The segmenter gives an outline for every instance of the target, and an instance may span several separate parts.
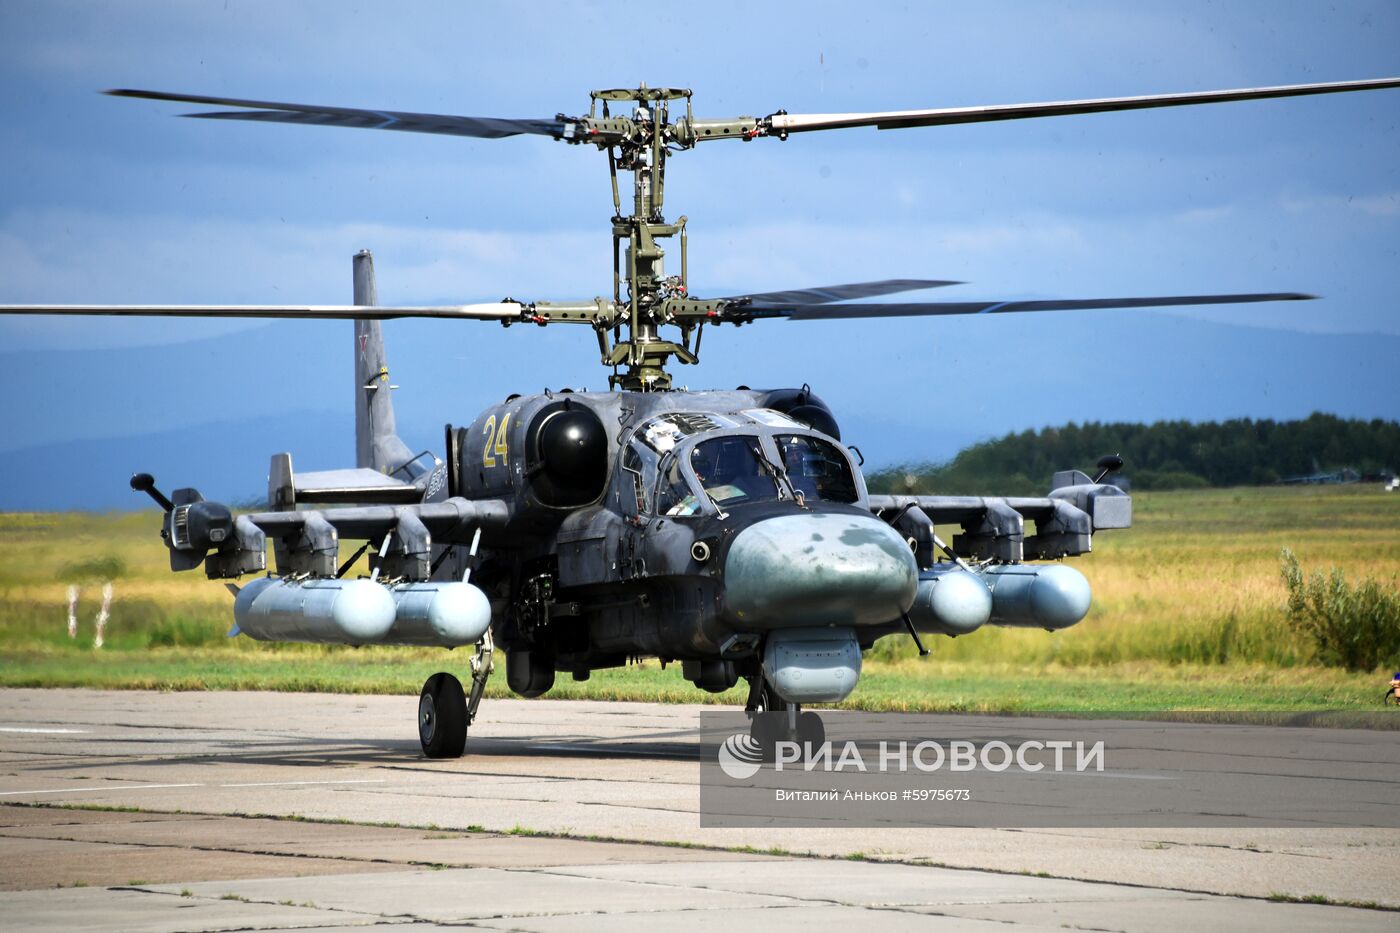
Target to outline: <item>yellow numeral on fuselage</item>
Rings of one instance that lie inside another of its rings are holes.
[[[503,466],[508,464],[508,427],[511,416],[508,412],[501,419],[498,430],[495,414],[491,415],[484,426],[485,442],[483,446],[483,458],[482,462],[484,467],[495,467],[497,463],[496,456],[500,456],[500,462]]]
[[[508,412],[507,414],[503,415],[496,436],[494,448],[496,454],[500,459],[501,465],[508,466],[508,427],[511,416]]]

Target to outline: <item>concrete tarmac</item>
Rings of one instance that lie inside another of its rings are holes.
[[[875,924],[880,929],[965,928],[1222,929],[1397,929],[1394,911],[1283,901],[1284,897],[1400,905],[1400,829],[1355,829],[703,829],[697,815],[697,708],[637,703],[487,700],[460,761],[423,760],[415,734],[416,698],[257,693],[165,693],[6,689],[0,695],[0,912],[6,928],[223,930],[338,929],[414,923],[522,930],[749,929],[779,931],[831,924]]]

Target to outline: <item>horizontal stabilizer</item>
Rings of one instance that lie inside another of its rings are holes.
[[[421,501],[424,493],[423,488],[391,478],[373,469],[359,468],[294,474],[295,500],[300,503],[354,503],[365,502],[388,503],[411,503]]]
[[[284,452],[272,455],[269,471],[268,508],[279,511],[295,510],[299,504],[366,504],[395,505],[421,503],[425,498],[427,482],[404,482],[369,468],[348,468],[325,471],[297,473],[293,470],[290,454]]]

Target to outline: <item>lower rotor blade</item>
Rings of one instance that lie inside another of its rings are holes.
[[[895,293],[963,284],[955,281],[907,279],[889,279],[810,288],[747,294],[721,299],[730,302],[749,301],[756,305],[812,305],[847,300],[880,296]]]
[[[29,315],[89,315],[218,318],[325,319],[358,319],[433,318],[513,321],[521,319],[525,307],[515,301],[479,304],[446,306],[268,305],[0,305],[0,314]]]
[[[739,308],[730,316],[761,317],[785,317],[795,320],[820,320],[889,317],[963,315],[1056,311],[1141,308],[1306,300],[1317,297],[1300,293],[1256,293],[1159,297],[1006,301],[918,302],[908,303],[865,303],[845,305],[799,306],[784,308]]]

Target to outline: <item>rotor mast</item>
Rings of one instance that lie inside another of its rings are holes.
[[[661,338],[658,325],[668,322],[667,301],[687,296],[686,217],[667,224],[663,214],[666,159],[676,136],[669,116],[673,102],[685,100],[687,124],[691,117],[691,92],[687,89],[649,88],[643,83],[636,89],[591,91],[590,123],[600,117],[604,126],[611,121],[613,105],[632,105],[627,130],[606,149],[612,183],[613,202],[612,233],[615,304],[624,322],[613,326],[613,343],[609,347],[603,328],[598,329],[604,364],[613,366],[610,385],[638,391],[668,389],[671,381],[664,367],[672,355],[689,364],[699,360],[691,344],[692,332],[698,339],[698,328],[688,323],[681,324],[681,343]],[[681,256],[679,275],[666,276],[664,264],[665,252],[660,241],[679,236]],[[633,174],[632,213],[624,215],[618,177],[619,170]]]
[[[750,140],[769,133],[785,140],[787,131],[771,131],[771,118],[742,117],[697,120],[693,115],[690,89],[650,88],[644,83],[635,88],[590,91],[591,106],[587,118],[556,117],[564,128],[560,138],[572,144],[593,144],[608,155],[614,207],[612,222],[614,285],[611,309],[598,299],[596,312],[586,315],[597,332],[603,365],[612,367],[611,387],[634,391],[663,391],[671,388],[671,379],[665,368],[672,356],[686,364],[698,363],[701,337],[706,323],[743,323],[747,318],[735,315],[747,299],[696,300],[689,295],[686,216],[668,224],[663,214],[666,164],[669,154],[691,149],[700,141],[724,139]],[[666,275],[662,240],[679,239],[680,273]],[[632,212],[624,215],[619,172],[633,173]],[[541,320],[560,321],[557,308],[541,302],[535,306]],[[680,329],[679,341],[662,338],[659,328],[670,324]],[[685,115],[671,116],[679,101],[684,101]],[[615,114],[613,110],[631,107],[631,114]]]

